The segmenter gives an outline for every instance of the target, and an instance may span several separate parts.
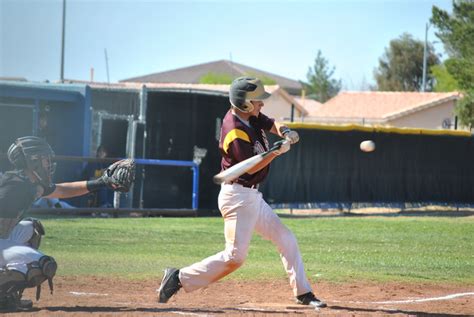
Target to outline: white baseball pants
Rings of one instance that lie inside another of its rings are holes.
[[[249,245],[254,231],[265,239],[270,241],[277,246],[282,261],[295,296],[313,291],[306,276],[297,241],[294,235],[280,220],[263,198],[261,193],[256,189],[247,188],[235,183],[233,184],[223,184],[218,198],[219,209],[224,219],[225,250],[187,267],[180,269],[179,278],[185,291],[190,292],[208,285],[218,280],[234,271],[242,265],[247,257]]]
[[[20,221],[14,228],[7,239],[0,239],[0,269],[5,267],[11,270],[16,270],[26,274],[28,271],[28,265],[33,262],[38,260],[45,255],[25,244],[32,238],[34,228],[31,221]]]

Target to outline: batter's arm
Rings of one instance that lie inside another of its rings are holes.
[[[274,158],[278,156],[278,155],[273,152],[268,155],[260,162],[248,171],[246,172],[249,174],[253,174],[259,171],[264,168],[272,162]]]
[[[270,130],[271,133],[281,137],[281,138],[285,138],[283,131],[290,129],[285,125],[281,123],[279,123],[275,121],[271,129]]]
[[[270,132],[283,138],[290,141],[291,144],[295,144],[295,143],[299,142],[299,136],[298,132],[292,130],[287,126],[283,124],[276,122],[274,122],[274,124],[271,129]]]

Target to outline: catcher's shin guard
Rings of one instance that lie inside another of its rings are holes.
[[[34,249],[38,250],[41,242],[42,236],[45,235],[45,231],[43,226],[39,219],[31,218],[27,218],[23,221],[31,221],[33,226],[33,234],[29,241],[27,243]]]
[[[27,275],[28,287],[37,287],[36,300],[39,300],[41,293],[41,285],[44,281],[48,280],[48,284],[51,294],[53,294],[53,278],[55,275],[57,268],[57,264],[53,258],[48,256],[43,256],[36,262],[31,263],[29,266],[30,270],[29,270]]]
[[[28,284],[26,280],[26,276],[22,272],[15,270],[11,270],[7,268],[2,268],[0,271],[0,299],[3,299],[17,292],[24,290]]]
[[[54,259],[48,256],[43,256],[37,261],[33,261],[27,265],[27,270],[25,274],[17,270],[9,269],[6,267],[0,269],[0,312],[10,312],[30,310],[32,307],[32,302],[29,300],[23,300],[21,299],[24,289],[33,287],[37,287],[36,300],[39,300],[41,291],[41,285],[44,281],[48,280],[49,287],[52,295],[53,291],[53,285],[52,280],[55,275],[57,269],[57,265]]]

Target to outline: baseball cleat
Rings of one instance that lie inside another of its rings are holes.
[[[305,305],[310,305],[315,307],[316,308],[322,308],[327,307],[327,304],[324,302],[315,297],[315,296],[312,292],[308,292],[308,293],[303,294],[296,297],[296,301],[298,304]]]
[[[182,286],[179,279],[178,274],[179,274],[179,270],[175,268],[169,268],[165,269],[163,278],[159,290],[158,288],[159,296],[159,303],[166,303],[173,295],[177,293]]]

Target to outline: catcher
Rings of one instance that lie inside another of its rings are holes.
[[[34,136],[25,136],[17,139],[10,147],[7,153],[9,161],[14,165],[15,170],[6,172],[0,177],[0,311],[23,311],[32,309],[32,300],[21,300],[23,292],[26,288],[37,287],[36,301],[40,296],[42,282],[48,281],[51,294],[53,290],[52,280],[57,270],[57,264],[53,257],[45,255],[38,250],[43,235],[45,231],[40,221],[33,218],[23,218],[25,212],[35,200],[41,197],[52,198],[65,198],[79,196],[103,188],[107,187],[117,191],[127,192],[134,180],[135,164],[131,159],[122,160],[114,163],[106,169],[101,177],[95,180],[71,182],[57,184],[51,183],[56,164],[52,162],[54,153],[49,144],[42,139]]]

